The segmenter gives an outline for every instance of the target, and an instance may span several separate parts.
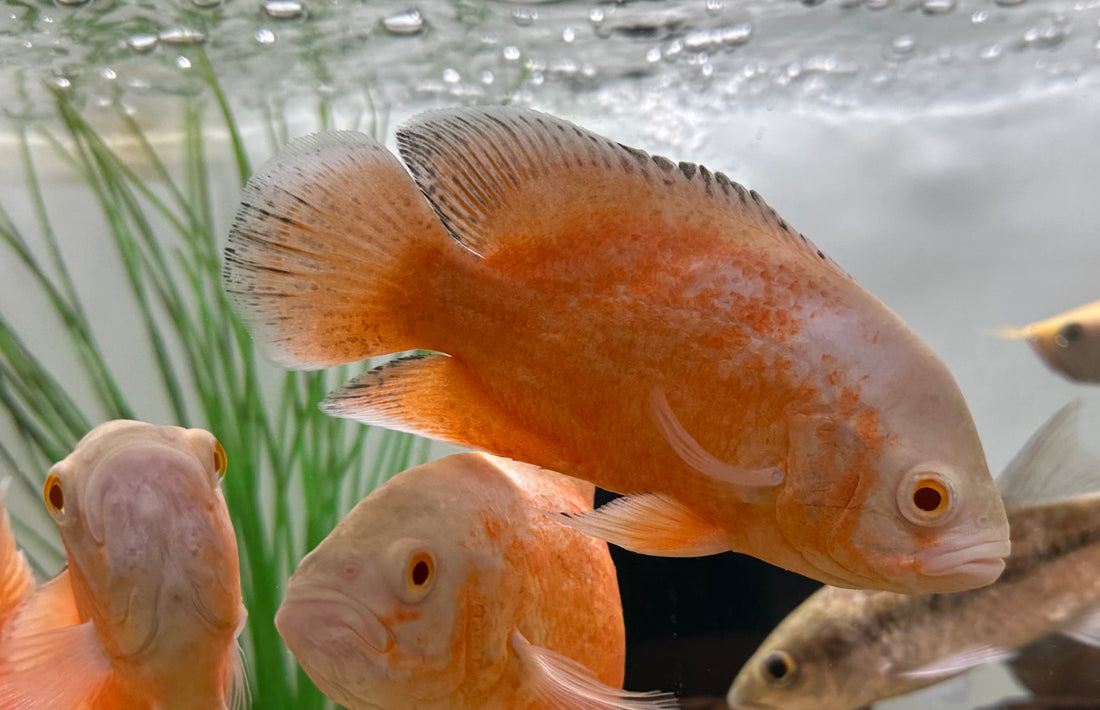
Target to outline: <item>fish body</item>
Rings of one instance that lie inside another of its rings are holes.
[[[1100,383],[1100,300],[1078,307],[1045,320],[1035,322],[1019,328],[1008,328],[1001,330],[999,334],[1008,338],[1025,339],[1048,366],[1074,381],[1089,383]]]
[[[65,571],[33,593],[16,610],[0,637],[0,710],[194,710],[224,709],[243,699],[243,673],[236,640],[245,620],[240,587],[236,541],[219,485],[226,468],[225,452],[208,431],[117,420],[98,426],[80,441],[72,453],[51,468],[44,486],[44,502],[57,524],[68,562]]]
[[[581,511],[592,507],[593,486],[549,471],[481,454],[458,454],[401,472],[362,500],[300,564],[290,580],[275,622],[280,634],[309,676],[327,696],[352,710],[382,708],[426,710],[542,710],[565,707],[654,709],[676,707],[669,697],[620,691],[624,672],[625,634],[614,566],[605,543],[571,529],[546,513],[545,509]]]
[[[382,146],[359,134],[338,133],[302,138],[251,178],[226,249],[225,285],[259,340],[282,365],[309,369],[417,348],[437,353],[394,360],[329,395],[322,407],[329,413],[450,441],[573,475],[626,495],[615,505],[572,518],[575,527],[641,553],[686,557],[734,549],[833,584],[910,592],[967,589],[995,580],[1008,550],[1007,524],[966,404],[945,366],[908,327],[749,191],[718,173],[648,155],[537,112],[499,108],[429,112],[398,131],[398,144],[412,175]]]
[[[1024,503],[1010,489],[1035,497],[1040,486],[1069,482],[1076,488],[1100,483],[1100,463],[1076,447],[1076,406],[1061,410],[1025,447],[1004,475],[1013,551],[999,580],[986,588],[957,593],[909,596],[886,592],[825,587],[812,595],[777,626],[739,673],[727,697],[730,708],[848,710],[936,683],[984,663],[1010,659],[1023,647],[1051,633],[1064,633],[1100,646],[1100,493],[1082,493],[1066,499]]]

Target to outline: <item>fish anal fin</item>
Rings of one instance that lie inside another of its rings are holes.
[[[594,510],[560,516],[564,523],[579,531],[637,553],[669,557],[694,557],[721,553],[730,550],[728,536],[722,528],[699,516],[677,500],[660,493],[637,493],[618,498]]]
[[[513,630],[511,637],[511,645],[521,660],[524,678],[535,695],[543,701],[545,707],[557,710],[673,710],[680,707],[673,694],[657,692],[633,692],[611,687],[600,682],[590,670],[578,662],[554,651],[534,645],[527,641],[519,631]]]
[[[4,645],[0,652],[0,706],[6,710],[40,710],[44,708],[86,708],[107,685],[112,674],[110,662],[101,649],[92,622],[52,629],[37,633],[23,633],[5,637]]]
[[[270,357],[287,368],[312,369],[423,347],[398,315],[415,310],[409,300],[425,292],[407,283],[402,265],[410,254],[446,248],[461,254],[398,159],[383,146],[362,133],[340,131],[303,137],[289,143],[277,156],[255,172],[246,185],[225,249],[224,286],[237,308]]]
[[[489,260],[505,249],[512,253],[529,252],[533,242],[569,254],[590,238],[652,232],[652,227],[675,225],[678,236],[697,228],[719,238],[772,246],[784,245],[843,274],[804,237],[792,229],[756,194],[720,174],[689,163],[676,163],[618,143],[550,115],[514,107],[480,107],[430,111],[413,118],[396,132],[400,154],[442,221],[456,239]]]
[[[1063,634],[1079,642],[1100,649],[1100,606],[1096,606],[1076,617],[1071,624],[1062,629]]]
[[[912,668],[893,671],[892,675],[911,680],[930,680],[945,679],[985,664],[1007,661],[1018,653],[1018,649],[984,645],[976,645],[965,648],[960,651],[927,664]]]
[[[15,610],[33,591],[35,583],[33,573],[23,553],[18,550],[6,507],[6,492],[12,478],[5,478],[0,484],[0,630],[4,626]]]
[[[534,461],[538,454],[552,449],[534,434],[506,424],[514,419],[489,397],[484,387],[457,359],[441,354],[409,356],[392,360],[352,380],[328,395],[321,404],[321,409],[328,414],[365,423],[434,438],[523,461]]]

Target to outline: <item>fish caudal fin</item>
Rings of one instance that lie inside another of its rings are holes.
[[[631,692],[601,684],[591,671],[580,663],[551,650],[535,646],[526,640],[519,631],[512,631],[511,645],[521,659],[525,678],[537,696],[545,703],[545,707],[557,710],[675,710],[680,705],[672,694],[657,692]]]
[[[352,132],[333,132],[309,136],[293,141],[247,181],[225,252],[223,282],[237,308],[271,358],[286,367],[312,369],[423,347],[404,329],[401,314],[409,310],[409,300],[420,293],[415,283],[403,283],[400,265],[404,257],[426,242],[456,247],[397,158],[369,136]]]
[[[456,444],[498,453],[525,461],[535,452],[551,449],[533,435],[503,424],[513,419],[513,415],[503,412],[486,395],[484,386],[455,358],[439,354],[402,357],[392,360],[352,380],[326,397],[321,404],[321,410],[330,415],[443,440]]]
[[[17,548],[6,507],[6,491],[12,479],[7,478],[0,482],[0,631],[19,604],[30,595],[34,588],[34,580],[33,573],[24,555]]]
[[[560,514],[560,519],[567,525],[579,531],[636,553],[668,557],[694,557],[721,553],[730,549],[726,533],[718,526],[702,518],[678,501],[661,493],[645,493],[625,496],[614,500],[592,511],[570,514]]]
[[[4,710],[69,710],[86,707],[97,696],[110,680],[112,666],[99,645],[93,624],[89,621],[78,625],[52,629],[42,632],[19,633],[5,637],[3,647],[0,651],[0,707]]]

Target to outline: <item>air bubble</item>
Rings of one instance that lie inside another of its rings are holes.
[[[276,36],[272,30],[266,28],[262,28],[257,30],[254,36],[255,40],[260,44],[265,45],[273,44],[276,40]]]
[[[574,28],[570,27],[565,27],[562,32],[562,40],[567,43],[571,43],[575,41],[576,35]]]
[[[995,0],[995,4],[1002,6],[1015,6],[1023,4],[1024,0]]]
[[[448,67],[443,70],[442,75],[443,82],[444,81],[451,84],[455,84],[461,82],[461,76],[457,70]]]
[[[870,10],[879,10],[884,9],[891,4],[892,0],[863,0],[864,7]]]
[[[102,69],[100,73],[103,78],[109,81],[117,79],[117,73],[111,68],[107,67]]]
[[[930,15],[945,14],[954,10],[956,6],[955,0],[923,0],[921,7],[923,12]]]
[[[723,0],[706,0],[705,7],[706,11],[711,14],[716,14],[722,10],[724,6]]]
[[[592,24],[597,25],[603,22],[606,16],[604,10],[598,7],[594,7],[589,10],[588,17],[589,20]]]
[[[202,32],[191,28],[181,27],[161,31],[158,36],[159,40],[165,44],[176,45],[189,45],[200,44],[206,41],[206,35]]]
[[[974,12],[971,16],[971,22],[976,25],[983,24],[989,20],[990,15],[988,11],[984,10],[979,10]]]
[[[189,59],[181,55],[182,56],[177,56],[175,62],[176,66],[182,70],[187,70],[191,69],[192,65]]]
[[[203,9],[208,9],[217,7],[221,5],[223,0],[190,0],[193,6]]]
[[[131,50],[140,53],[146,53],[150,52],[155,48],[159,41],[157,36],[152,34],[135,34],[127,38],[126,43]]]
[[[305,9],[304,5],[296,0],[269,0],[262,5],[265,14],[274,19],[293,19],[298,18],[305,14]]]
[[[82,5],[88,2],[90,0],[54,0],[58,5],[65,6],[77,6]]]
[[[891,49],[898,53],[905,54],[913,51],[916,46],[916,41],[913,35],[909,34],[905,34],[895,37],[891,42]]]
[[[48,81],[56,88],[62,90],[67,90],[71,87],[71,83],[67,78],[63,77],[53,77]]]
[[[1003,54],[1003,46],[997,43],[993,44],[983,48],[979,51],[979,58],[985,61],[992,61],[997,59]]]
[[[423,30],[424,26],[424,20],[420,12],[415,9],[411,9],[404,12],[388,16],[382,20],[382,26],[384,30],[394,35],[408,36],[417,34]]]
[[[1068,30],[1063,27],[1051,23],[1043,26],[1029,28],[1024,35],[1024,40],[1025,46],[1040,48],[1051,48],[1061,44],[1068,37]]]
[[[511,16],[513,21],[517,26],[524,27],[532,25],[538,18],[537,10],[532,8],[516,7],[511,10]]]
[[[503,58],[508,61],[515,61],[519,59],[521,55],[521,51],[517,47],[509,45],[503,48],[502,53]]]
[[[662,53],[660,49],[656,47],[648,49],[645,56],[646,61],[650,63],[654,63],[660,61],[662,57]]]
[[[703,30],[690,32],[683,39],[684,46],[690,49],[697,49],[706,47],[729,46],[735,46],[747,43],[751,37],[753,29],[750,23],[740,23],[732,26],[710,30]]]

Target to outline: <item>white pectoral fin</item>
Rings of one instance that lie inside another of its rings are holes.
[[[551,650],[536,646],[527,641],[519,631],[513,630],[511,637],[511,645],[521,659],[525,678],[536,694],[548,707],[557,710],[675,710],[680,705],[672,694],[659,692],[634,692],[608,686],[600,682],[588,668],[570,658]]]
[[[0,651],[0,706],[6,710],[56,710],[84,707],[93,700],[109,679],[111,672],[110,662],[103,652],[96,637],[93,624],[89,621],[78,625],[51,629],[42,633],[17,634],[12,638],[4,638],[4,647]]]
[[[565,524],[579,531],[637,553],[670,557],[694,557],[721,553],[730,549],[726,533],[722,528],[699,516],[679,501],[661,493],[643,493],[625,496],[614,500],[594,510],[581,513],[559,514]]]
[[[664,438],[682,460],[688,465],[711,479],[739,486],[758,487],[768,487],[780,484],[784,477],[784,472],[777,468],[747,469],[728,464],[718,459],[705,450],[682,425],[669,405],[664,390],[655,387],[650,396],[650,413],[654,423]]]
[[[1018,654],[1018,649],[983,645],[968,647],[958,652],[927,664],[908,669],[894,671],[892,675],[911,680],[932,680],[941,679],[956,675],[985,664],[1006,661]]]

